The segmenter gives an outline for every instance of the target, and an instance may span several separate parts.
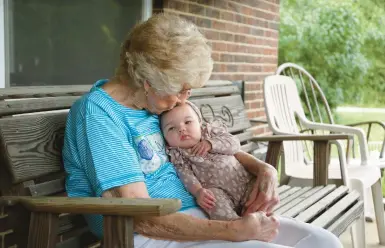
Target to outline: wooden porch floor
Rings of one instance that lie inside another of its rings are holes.
[[[365,248],[385,248],[385,246],[383,246],[379,245],[378,233],[377,232],[377,227],[375,223],[376,222],[370,223],[366,222],[366,239],[367,247]],[[341,235],[340,240],[342,241],[344,248],[353,248],[353,246],[351,242],[351,238],[350,233],[351,232],[347,231]]]

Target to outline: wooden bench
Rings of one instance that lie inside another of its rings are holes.
[[[0,240],[1,248],[20,247],[55,247],[60,248],[101,247],[100,243],[89,231],[81,213],[99,213],[105,216],[105,230],[104,247],[111,247],[120,242],[116,247],[132,247],[132,215],[163,215],[177,211],[181,205],[178,199],[151,199],[147,200],[129,199],[77,199],[65,197],[64,176],[61,153],[67,111],[74,101],[91,88],[87,86],[29,87],[12,88],[0,90]],[[256,142],[269,142],[266,161],[276,167],[283,140],[313,140],[315,156],[314,187],[291,187],[284,185],[279,188],[281,203],[275,210],[279,214],[296,218],[330,230],[338,236],[355,220],[363,216],[363,204],[357,192],[351,192],[344,186],[327,185],[326,163],[328,158],[329,140],[346,139],[348,135],[308,136],[290,136],[256,137],[247,129],[251,127],[238,87],[227,81],[210,81],[205,88],[193,90],[192,101],[200,108],[205,122],[218,118],[225,122],[232,133],[239,137],[243,151],[252,152],[259,147]]]

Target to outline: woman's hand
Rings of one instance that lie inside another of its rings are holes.
[[[277,172],[274,168],[266,167],[261,167],[252,191],[249,196],[247,201],[243,209],[243,216],[247,214],[259,211],[262,211],[269,215],[272,213],[273,209],[279,202],[279,197],[277,192],[278,184],[278,179]]]
[[[200,156],[204,157],[212,148],[212,146],[210,142],[206,140],[202,140],[202,141],[195,145],[192,149],[192,154],[196,156]]]
[[[202,207],[205,211],[208,211],[214,207],[215,207],[215,199],[216,201],[214,194],[209,190],[204,188],[200,188],[197,193],[196,196],[197,202],[201,208]]]
[[[240,228],[236,228],[241,232],[237,235],[238,241],[249,240],[258,240],[266,242],[270,242],[277,236],[280,223],[276,216],[272,215],[268,216],[263,212],[256,212],[258,213],[253,213],[246,216],[239,220],[235,221],[235,224]]]

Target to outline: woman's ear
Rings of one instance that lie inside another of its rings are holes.
[[[151,86],[146,79],[144,83],[144,88],[145,92],[148,92],[151,87]]]

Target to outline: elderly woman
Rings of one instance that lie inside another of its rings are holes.
[[[165,152],[164,140],[160,130],[158,115],[185,101],[190,95],[191,88],[200,88],[208,80],[212,70],[211,50],[205,38],[192,23],[175,16],[157,15],[134,27],[121,49],[120,64],[114,76],[110,79],[97,81],[89,92],[73,105],[68,116],[63,154],[65,168],[68,174],[66,185],[68,196],[76,197],[179,198],[182,202],[182,207],[179,213],[161,217],[135,218],[135,247],[243,247],[247,248],[268,247],[314,247],[342,247],[337,238],[325,230],[286,218],[267,215],[278,202],[276,190],[277,184],[277,173],[272,167],[243,152],[236,154],[237,159],[252,173],[259,176],[254,189],[248,200],[247,211],[243,218],[231,222],[209,220],[198,207],[193,197],[183,186]],[[92,231],[99,237],[103,237],[102,216],[89,214],[86,218]]]

